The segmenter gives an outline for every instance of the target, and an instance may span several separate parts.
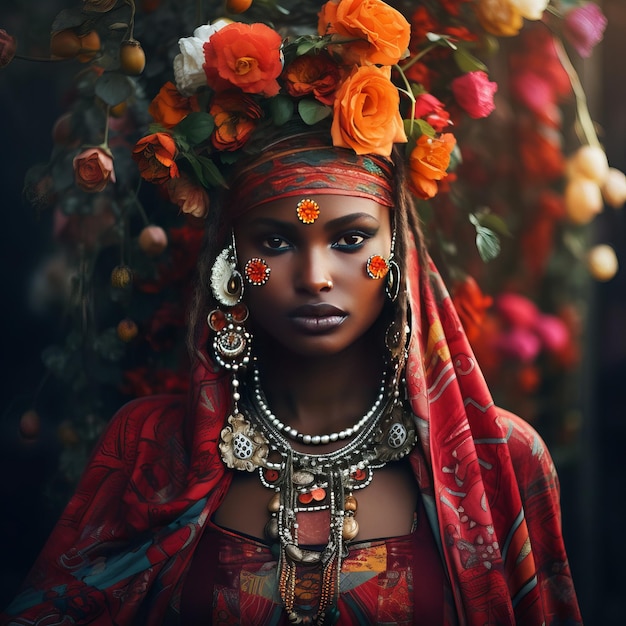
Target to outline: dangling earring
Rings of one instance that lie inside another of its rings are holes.
[[[262,286],[269,280],[271,269],[267,264],[265,260],[257,257],[255,257],[247,261],[244,268],[244,275],[249,283],[255,286]]]
[[[400,267],[395,258],[395,251],[396,233],[395,222],[394,224],[389,261],[388,262],[389,270],[387,274],[387,281],[385,287],[386,294],[391,302],[395,302],[399,295],[401,279],[401,272]]]
[[[246,367],[250,361],[252,336],[243,325],[249,314],[248,309],[242,301],[243,291],[243,282],[241,274],[237,268],[237,260],[234,233],[232,233],[231,243],[219,254],[211,270],[211,289],[214,297],[225,309],[217,308],[209,312],[207,319],[208,326],[215,333],[212,344],[214,357],[219,365],[232,372],[231,386],[233,390],[234,414],[238,414],[239,389],[238,370]]]
[[[241,302],[243,295],[243,283],[241,274],[237,268],[237,263],[234,231],[231,235],[231,242],[217,257],[211,270],[211,277],[210,282],[213,295],[216,300],[224,306],[231,307]]]

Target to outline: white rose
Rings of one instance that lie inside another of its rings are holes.
[[[518,12],[525,18],[531,20],[541,20],[544,11],[549,3],[549,0],[509,0],[510,4],[517,9]]]
[[[228,24],[227,20],[218,20],[212,24],[202,25],[194,30],[193,36],[179,39],[180,54],[175,57],[173,64],[175,83],[180,93],[185,96],[191,96],[200,88],[206,85],[206,77],[203,69],[204,59],[203,47],[213,34]]]

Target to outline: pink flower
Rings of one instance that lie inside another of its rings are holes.
[[[525,328],[515,328],[508,332],[500,334],[496,342],[496,349],[503,355],[507,357],[512,358],[524,363],[530,363],[537,357],[541,350],[541,342],[537,335]]]
[[[471,118],[476,119],[487,117],[495,108],[494,99],[494,95],[498,88],[497,83],[489,81],[487,74],[482,71],[473,71],[456,78],[453,80],[451,85],[453,94],[457,102],[467,113]]]
[[[511,86],[512,95],[527,108],[534,113],[539,113],[547,107],[554,105],[555,97],[553,89],[548,81],[534,72],[527,70],[523,70],[512,77]]]
[[[4,29],[0,29],[0,68],[7,66],[13,59],[15,55],[17,44],[16,38],[6,32]]]
[[[569,11],[566,15],[564,21],[564,36],[576,50],[580,56],[586,58],[590,56],[595,45],[601,41],[607,24],[607,19],[599,8],[594,2],[590,2],[582,6]]]
[[[185,174],[181,174],[179,178],[173,178],[168,181],[166,185],[171,201],[179,206],[180,210],[184,213],[190,214],[196,217],[202,218],[206,216],[209,206],[209,197],[207,191],[201,186],[195,183]]]
[[[495,303],[496,309],[503,319],[512,327],[527,328],[533,328],[536,324],[539,315],[539,311],[536,305],[529,299],[519,294],[511,292],[505,292],[498,296]]]
[[[431,125],[436,132],[441,132],[448,126],[452,124],[449,113],[445,109],[444,104],[431,94],[426,93],[415,96],[415,101],[414,114],[416,119],[423,119]]]
[[[566,325],[560,318],[553,315],[542,314],[538,318],[534,329],[541,340],[545,348],[550,352],[558,352],[566,347],[569,341],[569,331]]]
[[[99,147],[85,149],[73,158],[73,164],[76,185],[82,190],[89,193],[100,192],[105,189],[109,182],[114,183],[116,179],[113,164],[113,159],[109,151]]]

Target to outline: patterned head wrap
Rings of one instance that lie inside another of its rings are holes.
[[[231,190],[227,202],[229,217],[235,219],[246,212],[265,203],[279,198],[312,194],[335,194],[368,198],[388,207],[394,207],[393,178],[393,163],[387,158],[377,155],[357,155],[351,150],[333,147],[326,136],[316,133],[306,132],[293,135],[281,139],[263,148],[261,155],[239,169],[229,186]]]

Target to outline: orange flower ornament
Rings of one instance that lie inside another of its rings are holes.
[[[179,171],[175,159],[177,152],[177,148],[175,142],[171,136],[165,133],[154,133],[140,139],[133,150],[132,157],[138,165],[142,177],[149,182],[157,184],[164,183],[171,179],[179,177]]]
[[[399,92],[390,79],[391,69],[387,67],[380,68],[375,66],[361,66],[354,69],[351,75],[344,82],[338,92],[334,104],[334,111],[331,134],[335,146],[353,149],[359,155],[371,153],[389,157],[394,143],[403,143],[407,142],[402,118],[399,111]]]
[[[346,39],[351,40],[356,39],[361,41],[351,41],[342,47],[347,58],[364,63],[382,65],[395,65],[407,53],[410,37],[410,25],[401,13],[381,0],[341,0],[337,2],[331,0],[323,6],[319,15],[318,32],[322,35],[330,34],[339,41]]]
[[[438,190],[437,181],[443,180],[447,175],[447,169],[450,163],[450,156],[456,144],[456,138],[451,133],[445,133],[438,137],[432,138],[426,135],[421,135],[411,153],[409,160],[409,176],[411,189],[419,198],[429,199],[435,196]]]
[[[168,129],[172,128],[175,126],[191,112],[196,112],[200,110],[197,97],[193,96],[188,98],[181,95],[174,83],[168,80],[162,87],[157,95],[152,101],[148,109],[149,113],[157,123]]]

